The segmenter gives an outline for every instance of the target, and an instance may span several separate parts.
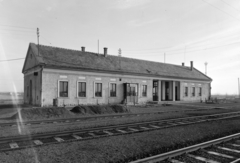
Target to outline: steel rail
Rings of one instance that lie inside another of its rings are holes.
[[[169,121],[165,120],[165,122],[159,121],[155,121],[138,123],[126,124],[110,126],[98,127],[94,128],[82,129],[66,131],[59,131],[48,133],[44,133],[32,135],[26,135],[16,136],[10,137],[0,138],[0,147],[5,144],[5,145],[12,142],[19,142],[34,141],[34,140],[58,137],[65,136],[79,135],[84,134],[91,134],[91,137],[90,135],[85,138],[80,139],[82,140],[91,139],[109,136],[112,136],[122,134],[128,134],[153,130],[155,130],[172,127],[183,125],[188,125],[209,121],[213,121],[230,118],[239,117],[240,115],[233,115],[225,117],[221,117],[222,115],[221,116],[216,118],[212,117],[209,119],[203,119],[205,120],[195,118],[194,121],[186,121],[186,117],[183,121]],[[5,149],[0,148],[0,152],[1,151],[15,150],[9,147]],[[98,135],[99,131],[106,134],[102,134]],[[48,144],[52,144],[57,142],[53,142],[51,143],[46,143]],[[112,133],[110,133],[114,130],[116,132]],[[26,147],[22,147],[20,148],[16,148],[19,149],[24,148]],[[70,141],[77,141],[75,140],[69,140]],[[67,140],[64,142],[68,142],[69,141]],[[97,135],[94,135],[94,133],[97,134]],[[32,146],[36,146],[38,145],[34,145]],[[131,131],[127,131],[130,130],[131,128]],[[178,123],[181,122],[183,123]]]
[[[49,137],[50,137],[53,135],[66,135],[73,132],[82,133],[93,131],[104,130],[109,130],[117,128],[129,128],[129,127],[149,125],[157,123],[160,124],[169,123],[171,124],[166,126],[186,125],[192,124],[200,122],[204,122],[208,121],[224,119],[232,118],[240,116],[240,112],[231,112],[233,113],[214,114],[213,115],[197,116],[181,118],[172,119],[162,120],[158,120],[143,122],[127,123],[123,124],[106,126],[96,127],[86,129],[82,129],[66,131],[61,131],[51,132]],[[0,145],[2,141],[3,142],[10,140],[14,140],[13,139],[18,141],[23,140],[29,137],[30,136],[25,135],[19,135],[21,136],[4,137],[0,137]],[[45,137],[46,133],[42,134],[36,134],[31,136],[33,138]],[[187,123],[183,124],[173,124],[176,123],[181,122],[183,121],[187,121]],[[215,118],[215,119],[209,119],[211,118]],[[218,118],[215,117],[220,117]]]
[[[33,138],[46,137],[50,137],[53,135],[67,135],[70,133],[76,132],[79,133],[83,133],[93,131],[105,130],[109,130],[117,128],[127,128],[135,126],[146,125],[158,123],[160,124],[169,123],[171,125],[166,125],[168,126],[185,125],[192,124],[200,122],[205,122],[207,121],[225,119],[232,118],[240,116],[240,112],[232,112],[234,113],[229,114],[231,113],[218,114],[202,116],[197,116],[184,118],[180,118],[164,120],[158,120],[143,122],[128,123],[124,124],[115,125],[98,127],[90,128],[86,129],[82,129],[66,131],[60,131],[52,132],[46,135],[46,133],[41,134],[37,134],[30,136]],[[27,135],[19,135],[21,136],[4,137],[0,137],[0,145],[2,141],[3,142],[10,140],[24,140],[26,137],[28,140],[29,136]],[[171,124],[172,123],[177,123],[182,121],[188,121],[188,122],[189,123],[181,124]],[[204,120],[200,120],[204,118],[207,118]],[[195,121],[190,121],[188,120],[197,120]],[[223,118],[217,118],[215,117],[220,117],[219,116]],[[216,118],[214,119],[208,119],[210,118]],[[223,116],[227,116],[228,117],[223,117]]]
[[[161,161],[174,157],[179,156],[183,154],[199,150],[200,149],[212,146],[213,145],[219,144],[224,142],[229,141],[233,139],[240,138],[240,133],[236,133],[238,134],[235,134],[220,138],[209,141],[202,143],[187,147],[180,149],[179,149],[165,153],[149,157],[141,159],[134,161],[130,162],[133,163],[147,163],[145,162],[152,163]]]
[[[85,117],[69,118],[58,119],[46,120],[28,121],[21,122],[21,125],[34,125],[41,124],[58,123],[72,123],[81,121],[85,120],[94,119],[114,118],[123,117],[140,116],[147,115],[158,114],[174,112],[180,112],[177,110],[175,111],[163,111],[159,112],[145,113],[139,113],[135,114],[131,113],[132,114],[125,114],[127,113],[116,115],[117,114],[112,115],[108,115],[92,116]],[[207,116],[215,116],[227,114],[240,114],[240,112],[232,112],[228,113],[224,113],[214,114],[199,116],[193,116],[189,118],[199,118],[203,117],[203,118]],[[19,122],[6,122],[8,123],[3,122],[5,123],[0,123],[0,127],[11,126],[17,126]],[[179,120],[183,118],[178,118]],[[180,110],[183,111],[187,111],[185,110]],[[188,110],[192,110],[194,109],[190,109]],[[199,109],[197,110],[201,110],[203,109]],[[167,119],[170,120],[172,119]]]

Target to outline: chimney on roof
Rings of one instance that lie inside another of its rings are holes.
[[[108,48],[104,47],[104,57],[107,57],[107,49]]]
[[[184,62],[183,61],[182,66],[185,66]]]
[[[190,61],[191,68],[190,66],[192,72],[193,68],[193,61]]]
[[[81,47],[83,53],[84,51],[85,53],[85,47]]]

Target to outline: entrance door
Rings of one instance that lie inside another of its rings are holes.
[[[30,80],[30,86],[29,95],[30,95],[29,98],[30,96],[29,103],[30,104],[32,104],[32,80]]]
[[[158,101],[158,81],[153,81],[153,101]]]
[[[165,82],[165,91],[166,89],[165,94],[165,99],[166,101],[170,100],[170,96],[169,98],[170,94],[169,82]]]
[[[178,100],[178,93],[177,86],[175,86],[175,100]]]
[[[128,83],[127,86],[127,92],[126,96],[127,100],[127,103],[133,103],[134,104],[138,102],[137,95],[137,87],[138,89],[137,84],[132,84]]]

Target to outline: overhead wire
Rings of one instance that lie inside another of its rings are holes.
[[[147,49],[143,49],[127,50],[123,49],[124,52],[129,52],[138,53],[142,51],[157,51],[162,49],[164,51],[180,51],[184,50],[185,46],[184,44],[182,48],[180,48],[174,49],[174,46],[168,47],[157,48]],[[221,40],[230,38],[232,37],[226,36],[222,37],[214,38],[211,38],[203,40],[197,41],[189,45],[187,45],[189,50],[189,48],[192,49],[202,47],[203,45],[193,46],[195,44],[199,44],[204,43],[207,41],[218,40],[222,39]],[[168,50],[166,49],[171,49],[169,48],[173,48],[173,50]],[[205,43],[204,45],[204,46],[206,45]],[[165,49],[167,50],[164,50]]]
[[[222,0],[221,1],[226,4],[230,7],[234,9],[236,11],[240,12],[240,10],[236,8],[228,3]]]
[[[202,51],[206,50],[213,49],[220,47],[228,46],[234,44],[240,43],[240,41],[238,42],[236,42],[228,44],[222,45],[211,47],[204,48],[202,49],[194,50],[190,50],[186,51],[187,53],[191,52]],[[147,54],[151,54],[162,53],[163,54],[165,52],[171,52],[169,51],[162,51],[160,52],[147,52]],[[182,49],[183,52],[179,53],[181,52],[177,53],[170,53],[167,55],[179,54],[183,54],[184,51],[184,49]],[[140,53],[143,54],[145,53]]]
[[[18,26],[6,25],[0,24],[0,26],[9,27],[15,28],[19,28],[26,29],[35,30],[35,28],[26,27]]]
[[[239,19],[232,15],[219,8],[204,0],[201,0],[204,2],[210,5],[218,10],[222,11],[224,13],[237,20],[240,22],[240,19]]]
[[[14,59],[2,60],[0,60],[0,62],[13,61],[18,60],[22,60],[26,58],[16,58]]]

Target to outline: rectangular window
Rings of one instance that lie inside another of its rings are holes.
[[[102,97],[102,83],[95,83],[95,97]]]
[[[59,97],[68,97],[68,81],[62,81],[58,82],[60,83],[59,93]]]
[[[78,82],[78,97],[86,97],[86,82]]]
[[[195,96],[195,87],[192,87],[192,96]]]
[[[199,96],[202,96],[202,89],[203,88],[199,87]]]
[[[110,97],[116,97],[116,84],[114,83],[110,83]]]
[[[146,97],[147,95],[147,85],[143,85],[142,88],[142,96]]]
[[[185,92],[184,93],[187,98],[188,95],[188,87],[185,87]]]

